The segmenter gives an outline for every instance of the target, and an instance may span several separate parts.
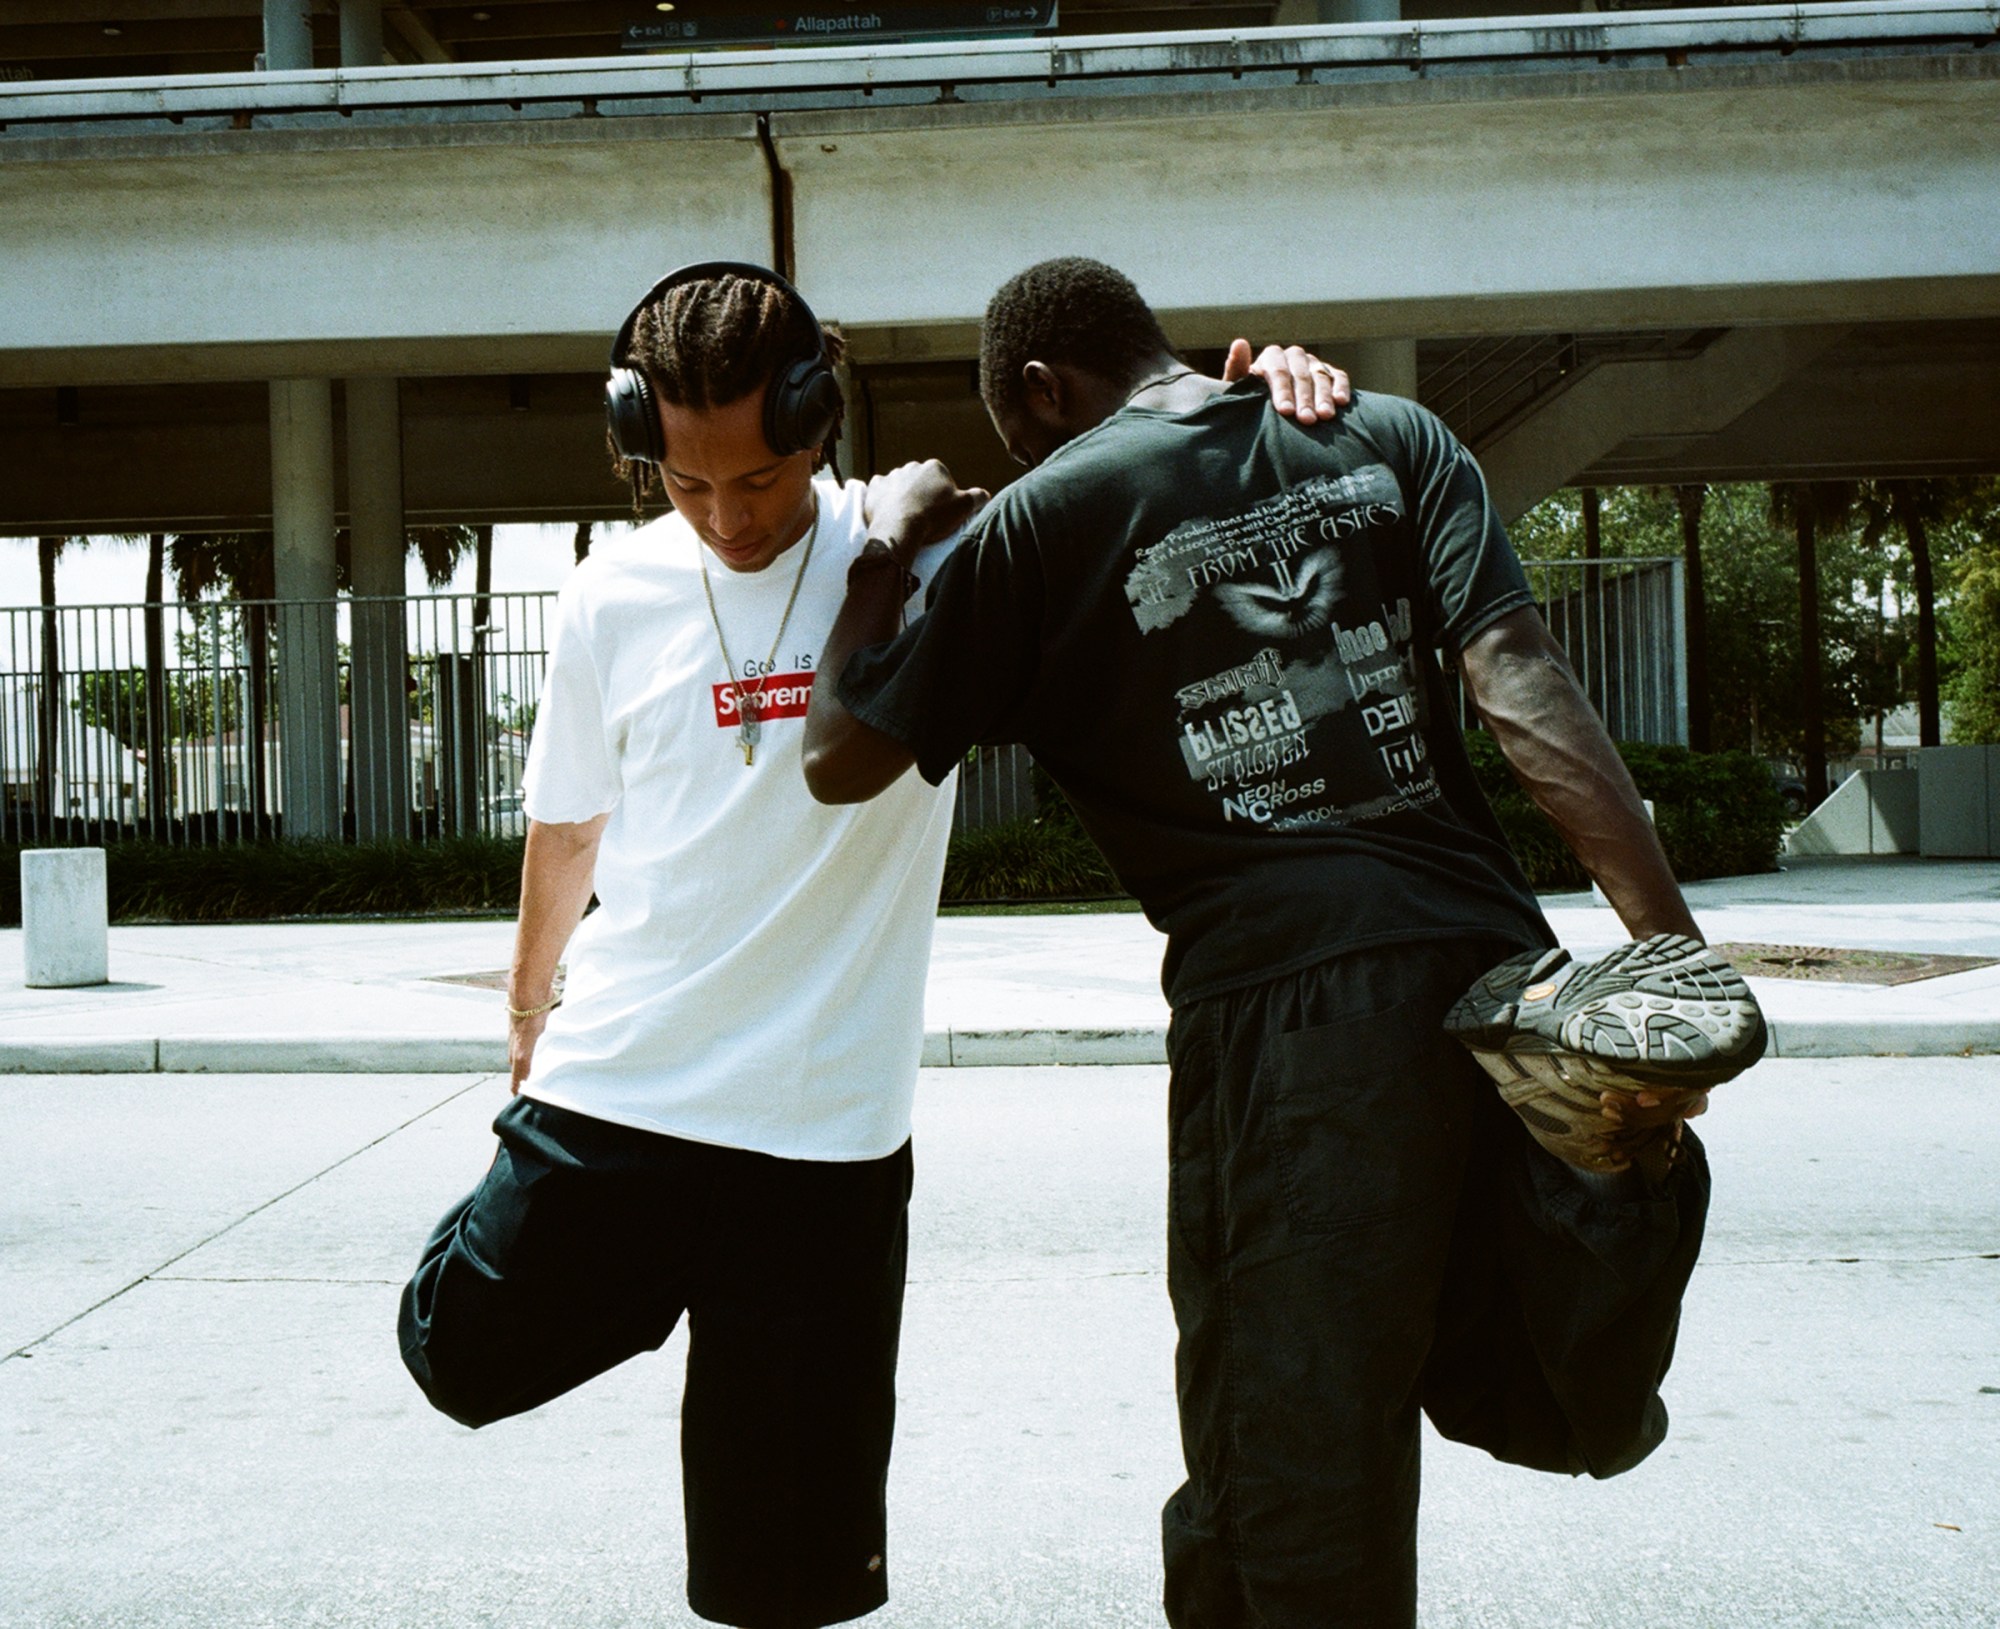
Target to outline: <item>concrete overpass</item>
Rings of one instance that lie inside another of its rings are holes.
[[[854,467],[940,452],[966,477],[996,483],[1009,473],[971,386],[978,312],[1003,277],[1048,253],[1094,253],[1131,271],[1186,348],[1216,347],[1237,332],[1314,341],[1371,386],[1421,395],[1478,448],[1510,515],[1569,482],[1991,471],[2000,454],[2000,7],[1961,0],[1870,0],[1866,3],[1516,17],[855,48],[313,69],[310,43],[271,70],[0,86],[0,534],[271,526],[281,598],[330,598],[335,525],[352,524],[358,591],[398,593],[405,523],[612,516],[624,507],[604,463],[598,395],[605,341],[634,294],[676,261],[728,254],[785,266],[854,342]],[[324,713],[288,678],[293,740]]]
[[[1515,507],[1569,480],[1993,468],[2000,442],[2000,11],[1990,4],[1892,3],[1559,16],[995,43],[287,72],[0,86],[0,411],[13,468],[0,491],[0,532],[257,520],[271,515],[263,380],[399,378],[411,517],[500,519],[616,513],[599,450],[595,381],[608,328],[659,267],[709,253],[784,261],[852,338],[878,461],[947,441],[971,467],[997,473],[967,385],[979,308],[1001,278],[1047,252],[1092,252],[1131,270],[1184,345],[1214,346],[1242,328],[1329,344],[1388,386],[1416,387],[1406,341],[1420,341],[1421,391],[1485,446]]]

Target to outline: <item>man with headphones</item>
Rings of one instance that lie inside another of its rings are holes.
[[[657,483],[673,512],[593,551],[561,591],[524,788],[529,828],[509,999],[513,1098],[495,1121],[500,1149],[477,1189],[442,1218],[401,1301],[404,1361],[437,1409],[475,1428],[533,1408],[666,1339],[684,1312],[691,1330],[681,1429],[691,1607],[707,1619],[759,1629],[829,1624],[869,1613],[887,1598],[885,1503],[911,1178],[909,1135],[931,935],[952,811],[952,787],[909,778],[876,802],[835,810],[814,802],[803,780],[799,743],[819,653],[853,575],[886,569],[867,541],[870,488],[818,474],[840,432],[839,343],[785,280],[758,266],[708,261],[674,271],[644,295],[617,333],[606,394],[611,444],[638,503]],[[932,572],[947,537],[981,502],[936,463],[905,466],[875,485],[874,498],[915,519],[910,563],[890,562],[906,600]],[[1345,384],[1308,359],[1264,356],[1276,405],[1329,412]]]

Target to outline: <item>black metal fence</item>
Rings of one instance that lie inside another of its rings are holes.
[[[314,805],[313,836],[377,837],[521,832],[520,782],[545,660],[551,594],[498,593],[310,603],[238,600],[0,610],[0,843],[58,844],[140,837],[181,845],[236,841],[283,834],[289,806]],[[286,760],[287,729],[301,747]]]
[[[303,602],[243,601],[0,609],[0,843],[48,845],[142,837],[174,844],[214,844],[290,834],[362,840],[525,831],[520,788],[545,665],[553,593],[540,592]],[[1686,710],[1681,562],[1673,558],[1533,563],[1528,569],[1551,629],[1615,738],[1684,743]],[[1029,755],[1006,747],[978,749],[960,772],[956,821],[975,828],[1035,814]]]
[[[1565,652],[1581,685],[1616,740],[1685,745],[1687,738],[1686,644],[1683,563],[1678,557],[1528,563],[1527,570],[1550,631]]]

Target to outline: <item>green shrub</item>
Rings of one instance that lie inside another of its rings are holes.
[[[199,922],[315,916],[512,913],[518,906],[522,843],[520,838],[462,837],[418,844],[254,843],[199,848],[130,841],[106,846],[112,919]],[[1685,880],[1772,870],[1785,816],[1764,762],[1746,753],[1698,754],[1676,747],[1629,743],[1619,746],[1642,795],[1654,800],[1657,826],[1676,875]],[[942,896],[947,902],[1105,898],[1123,892],[1065,801],[1036,771],[1040,816],[956,833],[947,858]],[[1478,730],[1466,736],[1475,772],[1530,883],[1544,890],[1587,887],[1589,879],[1511,775],[1490,736]],[[20,923],[18,848],[0,847],[0,926]]]
[[[198,922],[336,915],[421,915],[474,912],[511,913],[518,905],[522,842],[520,838],[464,837],[421,843],[350,845],[335,842],[263,843],[186,848],[146,842],[115,843],[105,848],[111,919]],[[0,925],[20,922],[18,848],[0,848]]]
[[[1618,748],[1642,796],[1653,801],[1656,826],[1674,872],[1682,881],[1774,870],[1785,821],[1783,806],[1764,761],[1745,752],[1697,753],[1681,747],[1627,742]],[[1515,780],[1490,734],[1471,730],[1466,737],[1475,772],[1530,883],[1543,890],[1587,887],[1590,879]]]
[[[1098,851],[1073,818],[1022,819],[954,833],[947,858],[941,897],[948,902],[1101,897],[1122,892]]]

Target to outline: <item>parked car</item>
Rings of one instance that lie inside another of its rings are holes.
[[[495,794],[486,800],[483,828],[488,835],[508,837],[525,835],[527,824],[524,808],[523,792],[517,791]]]
[[[1781,798],[1788,818],[1795,820],[1802,819],[1808,810],[1810,802],[1804,782],[1789,763],[1766,760],[1773,783]]]

